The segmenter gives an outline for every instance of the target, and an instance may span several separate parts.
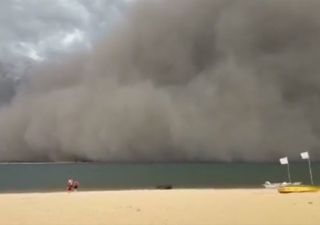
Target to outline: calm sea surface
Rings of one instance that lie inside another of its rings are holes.
[[[266,180],[273,182],[287,181],[287,169],[286,165],[257,163],[193,163],[179,164],[175,163],[141,164],[112,164],[90,163],[62,163],[20,164],[0,164],[0,192],[23,192],[46,191],[65,191],[66,181],[69,177],[80,181],[80,190],[130,189],[136,189],[155,188],[159,185],[171,185],[175,188],[253,188],[261,187]],[[309,171],[307,162],[301,163],[291,163],[290,168],[291,176],[293,181],[301,181],[306,184],[310,183]],[[312,163],[312,169],[314,180],[316,184],[320,184],[320,163]]]

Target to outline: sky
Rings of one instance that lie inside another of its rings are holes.
[[[126,1],[72,0],[66,1],[4,0],[0,4],[0,161],[64,161],[68,160],[115,161],[275,161],[284,156],[297,160],[300,152],[310,151],[311,158],[320,160],[320,82],[319,75],[320,43],[320,2],[316,0],[270,0],[266,1],[248,0],[143,0]]]
[[[121,12],[125,6],[126,1],[116,0],[56,0],[58,1],[46,0],[41,1],[35,0],[5,0],[0,3],[1,16],[0,29],[1,40],[0,45],[2,52],[1,59],[5,59],[19,57],[24,57],[38,61],[49,59],[63,53],[82,48],[90,48],[92,42],[102,36],[113,22],[120,16]]]
[[[21,79],[28,71],[35,64],[48,61],[56,61],[66,55],[81,51],[90,51],[93,43],[98,41],[105,36],[108,31],[117,20],[121,19],[121,15],[131,0],[31,0],[2,0],[0,4],[0,105],[8,102],[15,93],[15,87],[17,80]]]

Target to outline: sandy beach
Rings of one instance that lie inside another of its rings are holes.
[[[320,218],[320,193],[280,194],[275,190],[255,189],[234,189],[228,190],[220,189],[174,190],[149,190],[80,192],[66,193],[38,193],[0,194],[0,205],[1,211],[0,224],[17,225],[81,225],[96,224],[103,225],[107,224],[114,225],[183,225],[241,224],[272,224],[276,225],[283,224],[319,224]]]

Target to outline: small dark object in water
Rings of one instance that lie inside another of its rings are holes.
[[[159,185],[155,187],[158,189],[172,189],[173,188],[172,185]]]

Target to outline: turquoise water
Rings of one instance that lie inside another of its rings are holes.
[[[184,163],[186,164],[172,163],[142,164],[113,164],[91,163],[42,163],[40,164],[0,164],[0,192],[23,192],[46,191],[61,191],[65,190],[66,179],[71,178],[81,181],[80,190],[130,189],[135,189],[154,188],[159,185],[171,185],[175,188],[251,188],[262,187],[262,183],[268,180],[272,182],[279,182],[287,180],[287,167],[278,164],[260,163]],[[301,181],[306,184],[310,183],[309,171],[307,163],[291,163],[290,168],[293,181]],[[319,177],[320,163],[313,163],[312,168],[315,184],[320,182]]]

